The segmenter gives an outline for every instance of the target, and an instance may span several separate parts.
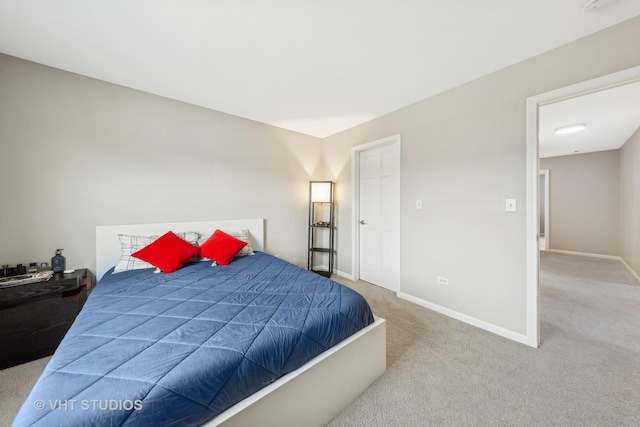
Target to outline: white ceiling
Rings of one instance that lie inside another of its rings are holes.
[[[0,0],[0,52],[87,76],[322,138],[378,117],[640,14],[640,0],[611,0],[595,11],[585,13],[583,0],[454,0],[326,0],[314,2],[299,0]]]
[[[539,154],[540,158],[608,150],[619,149],[640,126],[640,82],[636,82],[596,92],[540,107],[539,112]],[[586,129],[578,133],[567,135],[555,135],[555,129],[568,125],[582,123],[586,125]]]

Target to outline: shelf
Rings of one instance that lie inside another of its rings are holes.
[[[335,253],[334,246],[335,223],[333,198],[334,192],[333,182],[329,181],[313,181],[310,183],[309,206],[308,235],[308,270],[329,278],[333,270]]]
[[[314,269],[312,270],[311,271],[315,273],[326,277],[330,277],[331,275],[328,271],[324,270],[320,270]]]

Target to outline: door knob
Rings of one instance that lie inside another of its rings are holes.
[[[366,224],[364,220],[360,220],[360,224],[363,225],[365,225]]]

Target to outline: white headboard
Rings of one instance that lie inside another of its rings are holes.
[[[168,231],[179,232],[193,231],[203,234],[211,234],[217,229],[227,232],[238,231],[248,229],[251,236],[251,245],[254,250],[265,251],[264,234],[264,218],[255,219],[223,220],[208,221],[143,224],[96,226],[96,277],[98,281],[104,274],[108,270],[116,264],[120,258],[121,248],[118,234],[141,235],[162,235]]]

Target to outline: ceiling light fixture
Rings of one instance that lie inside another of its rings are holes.
[[[558,135],[566,135],[576,133],[582,131],[586,129],[586,124],[582,123],[576,123],[578,124],[573,124],[565,126],[560,127],[556,129],[555,130],[555,134]]]
[[[605,5],[610,0],[586,0],[584,4],[584,9],[585,11],[589,11],[597,9]]]

